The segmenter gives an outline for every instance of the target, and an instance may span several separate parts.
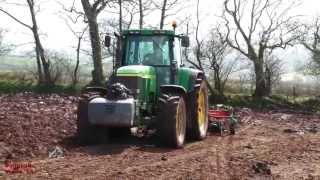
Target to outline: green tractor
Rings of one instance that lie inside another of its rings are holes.
[[[208,126],[208,92],[203,72],[194,68],[186,67],[182,59],[182,48],[190,46],[188,36],[178,35],[173,30],[127,30],[117,36],[117,51],[114,62],[114,71],[104,87],[87,87],[78,105],[77,132],[80,139],[83,143],[88,143],[102,140],[108,136],[128,134],[133,127],[145,127],[154,129],[161,143],[170,147],[177,148],[183,147],[186,137],[195,140],[201,140],[206,137]],[[111,37],[106,35],[105,42],[106,46],[110,46]]]

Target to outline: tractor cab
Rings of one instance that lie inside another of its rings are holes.
[[[182,51],[182,47],[189,47],[189,37],[180,35],[175,35],[175,31],[165,30],[125,30],[122,34],[118,36],[118,48],[115,65],[115,70],[120,69],[119,73],[121,74],[121,67],[126,66],[132,66],[132,68],[137,68],[137,65],[144,66],[151,66],[156,71],[156,75],[160,78],[157,78],[157,87],[164,84],[175,83],[175,74],[177,69],[184,66],[181,56]],[[106,39],[110,39],[108,36]]]
[[[126,33],[124,41],[124,45],[122,55],[122,65],[135,65],[158,66],[170,66],[171,62],[171,54],[170,50],[171,40],[170,36],[158,35],[154,36],[142,35],[137,35]]]
[[[144,102],[145,106],[142,107],[149,107],[149,112],[153,106],[148,106],[149,103],[153,104],[157,104],[157,98],[160,92],[160,87],[164,85],[173,85],[179,83],[177,78],[179,69],[184,66],[181,56],[182,50],[182,46],[187,47],[189,46],[189,39],[187,36],[175,35],[175,32],[170,30],[125,30],[121,35],[117,36],[118,48],[114,64],[115,80],[123,84],[134,92],[139,92],[138,95],[140,102]],[[110,39],[110,37],[106,37],[106,39]]]
[[[176,54],[180,55],[180,51],[175,51],[175,49],[180,49],[180,43],[175,43],[178,45],[174,46],[174,41],[179,42],[179,39],[175,39],[173,31],[156,31],[146,30],[136,31],[132,30],[123,32],[122,39],[120,66],[121,66],[117,71],[117,75],[122,73],[121,67],[125,66],[131,66],[131,68],[142,69],[149,69],[154,72],[155,78],[156,76],[155,83],[156,87],[155,92],[157,95],[160,86],[165,84],[174,83],[173,74],[172,70],[181,65],[181,59],[173,58]]]

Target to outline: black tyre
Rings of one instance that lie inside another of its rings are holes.
[[[194,92],[190,95],[189,100],[190,100],[189,105],[190,109],[190,118],[188,124],[188,136],[190,136],[192,140],[193,139],[198,140],[202,140],[206,137],[208,129],[208,91],[207,86],[205,81],[201,79],[197,79],[197,83],[196,83]]]
[[[176,95],[172,95],[162,94],[159,99],[159,109],[157,119],[157,133],[159,137],[161,143],[170,147],[177,148],[182,148],[184,144],[185,140],[186,128],[186,104],[183,96]]]
[[[127,137],[131,135],[131,129],[127,127],[123,127],[121,128],[109,128],[108,133],[109,133],[109,137],[112,138],[123,138]]]
[[[104,127],[97,126],[90,124],[90,123],[88,119],[88,101],[90,101],[86,98],[84,98],[79,101],[78,105],[77,120],[77,136],[81,144],[89,144],[106,143],[108,138],[107,133],[107,129]]]

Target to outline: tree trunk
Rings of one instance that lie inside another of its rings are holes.
[[[224,103],[225,101],[226,100],[224,95],[219,92],[214,88],[213,89],[211,85],[208,81],[206,77],[205,78],[205,79],[208,89],[210,93],[209,100],[210,98],[210,103],[218,104],[220,103]]]
[[[265,72],[266,86],[266,95],[269,96],[272,94],[272,86],[271,77],[271,73],[269,69],[267,67]]]
[[[41,83],[44,83],[46,85],[52,85],[53,83],[51,78],[50,69],[50,62],[47,60],[46,59],[44,52],[44,50],[41,43],[37,29],[37,27],[38,26],[34,25],[33,30],[34,37],[36,45],[36,48],[38,52],[38,59],[42,60],[41,61],[43,72],[43,81],[45,81]]]
[[[143,29],[143,20],[144,14],[143,10],[143,6],[142,2],[143,4],[142,0],[139,0],[139,17],[140,15],[139,20],[139,28],[142,29]]]
[[[92,72],[92,80],[91,84],[96,85],[102,85],[103,83],[103,77],[102,56],[102,51],[99,32],[99,27],[97,21],[97,16],[99,12],[91,6],[88,0],[81,0],[82,6],[88,21],[90,38],[92,51],[92,54],[94,69]]]
[[[214,73],[214,88],[221,94],[223,94],[222,84],[219,74],[218,70],[215,70]]]
[[[122,32],[122,0],[118,0],[119,6],[119,31],[121,35]]]
[[[80,60],[80,50],[81,46],[82,36],[78,38],[78,42],[76,51],[77,53],[77,57],[76,64],[73,74],[72,85],[75,86],[78,82],[78,72]]]
[[[269,83],[267,78],[266,89],[266,96],[268,96],[272,95],[272,86],[270,82]]]
[[[42,80],[44,80],[44,82],[39,81],[41,82],[39,83],[43,83],[46,85],[52,85],[53,83],[51,78],[50,69],[50,62],[46,59],[41,41],[39,37],[37,22],[34,9],[34,4],[33,0],[27,0],[29,7],[30,12],[32,20],[33,26],[32,25],[32,30],[36,46],[37,53],[36,53],[38,57],[37,58],[38,61],[40,59],[42,64],[43,72]],[[38,72],[41,72],[42,74],[42,70],[38,69]]]
[[[92,72],[92,84],[97,85],[102,85],[103,83],[103,73],[101,49],[101,45],[100,41],[99,30],[96,16],[91,16],[93,17],[88,18],[89,23],[89,27],[91,43],[93,60],[94,69]]]
[[[209,90],[211,95],[213,96],[217,96],[219,93],[213,88],[212,87],[207,78],[208,77],[205,77],[205,81]]]
[[[161,11],[160,24],[160,29],[162,30],[164,26],[164,22],[166,13],[166,10],[167,0],[163,0],[163,3]]]
[[[266,81],[264,72],[263,67],[263,61],[261,60],[256,60],[258,61],[254,62],[255,73],[256,79],[256,83],[255,81],[256,86],[254,94],[255,97],[260,98],[266,96],[267,96],[266,85]]]
[[[37,66],[38,80],[38,84],[42,84],[43,82],[43,75],[41,62],[38,48],[36,47],[35,46],[36,56]]]

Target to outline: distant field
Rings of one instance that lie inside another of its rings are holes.
[[[21,77],[33,77],[34,74],[30,72],[36,72],[36,62],[35,58],[24,57],[20,56],[7,56],[5,57],[0,57],[0,79],[5,80],[12,80],[21,79]],[[79,72],[79,78],[80,82],[86,83],[91,80],[91,72],[93,68],[92,60],[88,59],[83,59],[80,61]],[[69,67],[63,65],[59,62],[54,62],[51,58],[51,66],[55,72],[56,71],[55,66],[60,64],[59,68],[63,75],[68,78],[72,76],[71,75],[75,66],[75,60],[66,59],[66,64],[69,63]],[[112,62],[109,60],[104,60],[103,63],[104,73],[108,76],[112,70]]]
[[[5,57],[0,57],[0,72],[7,72],[20,71],[24,71],[32,69],[34,66],[35,68],[35,60],[32,58],[23,57],[15,56],[7,56]]]
[[[24,70],[28,69],[29,70],[36,67],[36,60],[33,58],[18,56],[6,56],[4,57],[0,57],[0,72],[7,72]],[[80,68],[84,74],[85,73],[91,72],[91,71],[93,67],[91,61],[85,60],[82,61],[84,62],[80,62]],[[104,65],[104,69],[107,71],[111,71],[112,67],[112,62],[108,61],[104,61],[103,63]]]

